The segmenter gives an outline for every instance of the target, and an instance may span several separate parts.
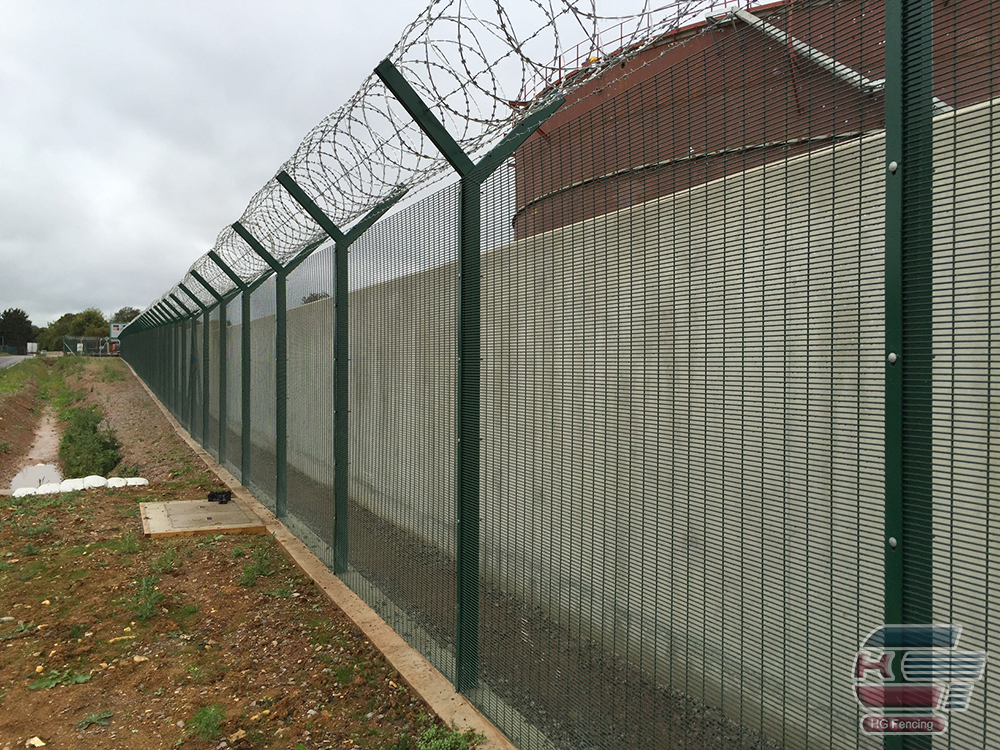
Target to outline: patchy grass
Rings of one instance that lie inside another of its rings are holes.
[[[239,580],[239,585],[249,587],[254,585],[259,578],[271,576],[275,572],[275,568],[270,551],[267,547],[258,547],[252,554],[250,561],[244,565]]]
[[[100,427],[103,417],[96,406],[72,408],[69,423],[60,442],[59,452],[67,477],[81,477],[95,474],[102,476],[108,476],[121,460],[120,443],[114,431],[107,427]]]
[[[477,747],[486,739],[484,735],[477,734],[470,730],[463,732],[459,731],[458,727],[453,723],[451,729],[441,726],[433,726],[424,731],[417,742],[417,750],[466,750]]]
[[[97,378],[103,382],[118,382],[126,380],[125,365],[119,360],[109,361],[104,363]]]

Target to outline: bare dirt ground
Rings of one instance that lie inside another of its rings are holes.
[[[440,722],[345,615],[293,563],[269,536],[219,535],[145,539],[142,532],[137,503],[204,498],[210,489],[224,489],[174,431],[122,362],[91,360],[65,379],[81,404],[98,404],[124,446],[122,464],[150,480],[151,485],[18,499],[0,496],[0,750],[19,749],[36,737],[52,748],[290,748],[414,748],[416,735]],[[36,385],[0,399],[0,480],[5,488],[23,464],[44,409]]]
[[[4,397],[0,395],[0,488],[8,488],[12,479],[26,464],[28,454],[35,440],[35,433],[42,416],[42,409],[36,404],[37,386],[31,385],[23,391]]]

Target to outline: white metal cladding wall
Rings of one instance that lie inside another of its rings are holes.
[[[1000,489],[1000,370],[995,343],[1000,304],[1000,177],[1000,98],[949,117],[936,118],[934,139],[933,492],[933,573],[935,622],[960,624],[963,629],[958,648],[963,651],[989,651],[984,681],[976,683],[968,713],[953,716],[943,747],[1000,747],[1000,665],[996,656],[1000,651]]]

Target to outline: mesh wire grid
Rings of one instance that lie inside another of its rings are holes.
[[[455,320],[458,188],[451,185],[377,224],[350,249],[350,369],[349,572],[343,579],[446,676],[453,677],[456,620],[455,567]]]
[[[860,711],[848,686],[851,660],[872,624],[882,622],[882,226],[871,213],[882,197],[882,102],[813,67],[792,70],[787,48],[742,23],[712,27],[660,62],[655,75],[635,61],[639,73],[611,95],[573,98],[486,186],[487,224],[498,236],[484,262],[484,520],[480,706],[525,747],[799,747],[878,746],[857,734]],[[767,22],[877,78],[881,18],[875,5],[815,5],[769,13]],[[510,213],[517,242],[504,244]]]
[[[288,498],[287,510],[291,529],[310,546],[327,565],[331,565],[335,516],[333,501],[333,396],[334,392],[333,345],[334,308],[332,295],[333,269],[333,249],[329,248],[315,253],[295,268],[287,277],[288,415]]]
[[[227,432],[225,466],[234,476],[241,477],[242,433],[242,369],[243,365],[242,348],[242,294],[238,294],[227,303],[226,310],[227,335],[226,340],[227,391],[226,395],[227,413],[226,428]]]
[[[251,347],[250,383],[252,396],[251,403],[250,436],[251,452],[250,479],[254,493],[273,512],[276,508],[275,405],[275,337],[276,329],[275,284],[276,280],[273,276],[251,293],[250,319]]]
[[[962,627],[958,652],[989,652],[983,679],[973,682],[967,711],[950,713],[948,732],[934,739],[932,747],[972,748],[1000,746],[1000,668],[995,657],[1000,650],[997,593],[1000,588],[997,475],[997,384],[995,336],[1000,287],[1000,148],[997,144],[1000,119],[1000,11],[994,2],[962,2],[934,5],[912,21],[905,31],[931,42],[918,52],[905,51],[904,63],[927,77],[915,82],[903,121],[909,140],[903,163],[911,166],[904,210],[903,362],[910,370],[903,389],[903,462],[905,515],[902,546],[910,548],[903,588],[904,612],[911,621],[955,624]],[[921,105],[929,90],[953,111]]]
[[[204,389],[203,369],[206,365],[203,354],[203,340],[205,328],[203,315],[197,315],[192,322],[192,333],[189,339],[189,377],[190,419],[192,426],[189,430],[191,435],[204,444],[206,440],[203,419]]]
[[[215,306],[210,313],[207,333],[208,341],[208,370],[209,374],[208,411],[208,426],[205,447],[214,458],[219,459],[220,380],[220,371],[221,363],[219,338],[220,316],[220,306]]]

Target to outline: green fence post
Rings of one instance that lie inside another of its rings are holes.
[[[480,512],[480,408],[481,230],[480,191],[482,183],[505,160],[547,119],[564,103],[560,96],[528,116],[476,164],[472,161],[392,63],[386,58],[374,71],[461,178],[459,233],[457,335],[457,387],[456,430],[458,442],[456,460],[457,553],[457,607],[455,687],[460,692],[475,688],[478,683]]]
[[[235,222],[232,226],[257,255],[263,259],[275,272],[276,284],[275,377],[275,454],[276,468],[275,513],[280,519],[286,515],[287,497],[287,350],[286,327],[287,314],[286,295],[286,270],[240,222]]]
[[[348,570],[349,527],[348,523],[349,451],[349,395],[348,391],[349,365],[349,293],[348,278],[349,272],[348,255],[349,247],[391,207],[405,195],[405,189],[395,191],[392,196],[369,211],[348,233],[344,234],[294,180],[287,172],[281,170],[276,179],[335,242],[334,275],[334,330],[333,334],[334,370],[333,428],[334,508],[333,571],[340,576]]]
[[[251,384],[251,293],[245,287],[241,293],[241,396],[241,481],[246,486],[250,480],[251,454],[251,400],[250,396]]]
[[[196,271],[192,269],[190,273],[211,295],[216,301],[219,311],[219,412],[218,416],[219,432],[217,448],[218,452],[218,461],[221,466],[225,459],[225,438],[223,424],[223,418],[227,416],[225,407],[226,373],[226,341],[225,324],[226,304],[221,295]],[[205,402],[205,410],[207,415],[210,400],[206,389]],[[207,352],[208,332],[207,327],[205,333],[206,347]],[[208,439],[207,422],[206,418],[206,445]],[[206,373],[209,371],[206,360]],[[210,377],[206,376],[206,384]]]
[[[250,293],[247,284],[212,250],[207,253],[209,257],[234,283],[240,291],[241,297],[241,454],[240,462],[241,474],[241,482],[245,487],[250,479],[250,423],[251,417],[250,380]]]
[[[933,624],[932,535],[932,382],[933,216],[933,0],[888,0],[886,6],[886,75],[885,98],[886,134],[886,229],[885,272],[886,363],[885,392],[885,618],[887,623]],[[930,748],[930,736],[885,736],[884,748]],[[902,651],[896,654],[891,672],[900,680]]]

